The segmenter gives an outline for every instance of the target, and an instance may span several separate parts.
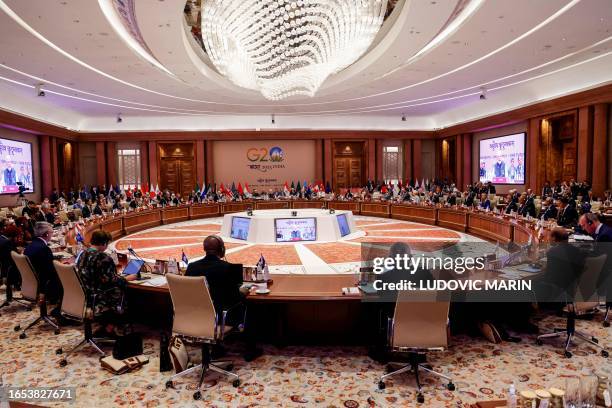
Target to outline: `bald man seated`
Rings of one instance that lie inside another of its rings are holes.
[[[242,264],[233,264],[221,259],[225,257],[225,245],[222,239],[214,234],[205,238],[203,245],[205,253],[205,257],[197,261],[189,263],[185,276],[204,276],[207,281],[212,299],[217,313],[230,308],[243,300],[240,288],[243,282],[242,273]]]
[[[219,236],[211,235],[204,240],[205,257],[188,265],[186,276],[204,276],[207,281],[212,299],[217,313],[243,302],[247,290],[241,292],[241,287],[243,283],[242,264],[232,264],[222,259],[225,255],[225,244]],[[262,354],[262,350],[256,347],[255,337],[252,323],[253,316],[248,315],[245,323],[244,339],[247,347],[243,358],[250,362]],[[234,308],[227,316],[227,324],[235,326],[241,322],[244,312],[244,307]],[[213,353],[221,356],[224,352],[222,348],[214,348]]]

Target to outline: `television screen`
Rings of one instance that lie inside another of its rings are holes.
[[[346,216],[346,214],[339,214],[338,216],[337,214],[337,219],[341,236],[343,237],[351,233]]]
[[[316,240],[316,218],[289,218],[287,219],[275,219],[276,242],[282,242],[312,241]]]
[[[480,141],[479,158],[479,181],[484,182],[490,181],[495,184],[525,184],[525,133],[516,134],[486,139]]]
[[[34,192],[34,182],[32,164],[32,151],[31,144],[7,139],[0,138],[0,194],[15,194],[19,192],[19,185],[16,183],[21,183],[28,193]]]
[[[243,217],[232,217],[232,221],[231,228],[230,237],[235,239],[246,240],[248,236],[251,219]]]

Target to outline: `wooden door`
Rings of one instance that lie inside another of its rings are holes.
[[[350,187],[361,187],[365,184],[362,175],[362,162],[361,158],[349,158],[350,170]]]
[[[195,184],[194,162],[193,159],[164,158],[161,160],[160,173],[160,188],[169,190],[173,192],[179,192],[182,196],[186,195],[194,188]]]

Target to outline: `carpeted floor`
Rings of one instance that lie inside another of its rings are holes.
[[[89,351],[82,351],[71,357],[68,367],[60,368],[54,350],[61,345],[66,347],[79,341],[81,337],[79,326],[65,327],[59,336],[42,326],[32,329],[26,339],[20,340],[12,327],[18,323],[23,325],[35,316],[34,312],[27,312],[16,306],[0,310],[0,370],[4,386],[56,387],[63,386],[77,386],[76,407],[105,407],[128,406],[164,407],[169,406],[254,407],[416,407],[414,379],[408,374],[390,379],[383,393],[376,389],[377,378],[385,368],[367,357],[365,349],[332,347],[287,347],[282,349],[266,346],[264,356],[248,364],[230,348],[229,358],[235,359],[235,370],[241,377],[242,385],[235,389],[226,379],[210,373],[201,401],[193,401],[192,396],[197,375],[189,376],[176,382],[176,389],[165,390],[164,384],[170,373],[159,373],[159,334],[142,327],[136,328],[145,334],[145,352],[150,358],[150,363],[138,372],[114,376],[100,368],[97,355]],[[560,352],[561,340],[547,342],[542,346],[535,346],[533,336],[524,336],[522,343],[493,345],[483,339],[453,335],[451,348],[445,352],[431,355],[429,361],[435,369],[451,376],[458,388],[453,392],[447,391],[444,383],[424,374],[425,407],[466,407],[475,401],[504,398],[507,389],[512,382],[516,382],[518,390],[563,386],[566,377],[578,376],[585,370],[604,372],[612,379],[612,360],[601,357],[595,348],[583,343],[578,344],[571,359],[566,359]],[[590,321],[578,321],[578,328],[598,336],[602,344],[612,349],[611,329],[602,327],[600,315]],[[563,319],[551,315],[538,323],[542,331],[547,332],[554,326],[563,326]],[[192,354],[195,361],[199,354],[194,350]]]

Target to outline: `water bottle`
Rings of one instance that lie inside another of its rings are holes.
[[[507,407],[510,408],[517,408],[517,398],[515,385],[513,382],[509,389],[507,399]]]

